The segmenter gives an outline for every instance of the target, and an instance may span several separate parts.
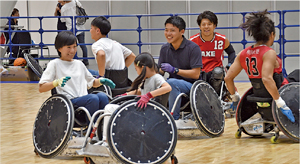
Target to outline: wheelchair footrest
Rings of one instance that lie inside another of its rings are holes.
[[[78,150],[75,152],[79,155],[88,156],[89,158],[89,156],[106,157],[110,157],[110,152],[108,148],[104,146],[99,145],[87,144],[86,147],[81,149],[82,150]]]
[[[258,113],[257,113],[251,117],[242,123],[241,122],[240,127],[243,127],[247,133],[257,135],[262,135],[265,131],[265,127],[266,129],[265,125],[268,124],[275,124],[275,122],[269,121],[262,119],[261,115]]]

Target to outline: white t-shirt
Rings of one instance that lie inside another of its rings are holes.
[[[76,2],[75,4],[75,0],[70,1],[72,2],[66,3],[64,3],[66,4],[62,6],[61,11],[61,16],[76,16],[76,3],[77,3],[78,6],[82,7],[82,4],[77,0],[76,1]],[[70,18],[61,18],[61,22],[66,22],[67,31],[68,29],[69,31],[72,27],[72,22]],[[75,20],[74,22],[76,26],[77,30],[85,30],[85,29],[84,25],[76,25],[76,22]],[[84,31],[79,31],[81,32],[77,32],[76,35],[77,35],[83,32]]]
[[[56,90],[58,94],[62,94],[66,96],[70,99],[83,96],[88,94],[87,89],[92,87],[95,79],[82,62],[78,60],[68,61],[64,61],[60,59],[54,59],[49,62],[46,69],[43,73],[41,78],[39,82],[39,84],[41,84],[54,81],[55,79],[59,79],[63,77],[69,76],[72,78],[71,79],[67,81],[65,86],[63,87],[59,87],[61,86],[56,87]]]
[[[121,70],[125,68],[125,59],[133,52],[127,48],[116,41],[108,38],[100,38],[99,40],[92,44],[92,51],[96,59],[96,55],[99,50],[103,50],[105,52],[106,62],[105,69],[112,70]]]
[[[141,89],[141,95],[143,95],[147,94],[147,93],[155,90],[161,87],[162,84],[166,82],[164,78],[164,77],[159,74],[156,74],[151,77],[146,79],[145,78],[144,89]]]

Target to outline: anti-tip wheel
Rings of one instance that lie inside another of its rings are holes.
[[[278,143],[278,137],[276,136],[272,136],[270,140],[271,142],[271,143],[275,144]]]
[[[241,137],[241,131],[239,129],[235,134],[235,138],[240,139]]]
[[[92,159],[88,157],[84,157],[84,160],[85,164],[95,164]]]

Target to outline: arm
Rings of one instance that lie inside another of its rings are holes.
[[[60,13],[60,9],[57,4],[54,14],[54,16],[57,16],[57,11],[59,11]]]
[[[235,59],[234,63],[231,66],[226,75],[224,79],[226,84],[227,88],[231,95],[235,94],[235,87],[233,79],[234,81],[234,79],[241,71],[243,69],[240,62],[240,52]]]
[[[39,91],[40,93],[49,91],[50,90],[56,87],[53,86],[53,82],[46,82],[48,83],[39,84]]]
[[[134,62],[135,58],[136,57],[134,53],[131,53],[125,60],[125,64],[127,68]]]
[[[141,95],[141,91],[140,88],[139,88],[136,94],[134,93],[137,91],[134,90],[126,93],[128,94],[126,95]]]
[[[156,97],[167,93],[171,91],[172,89],[170,85],[166,82],[162,84],[161,87],[155,90],[150,92],[153,97]]]
[[[57,79],[51,82],[47,82],[40,84],[39,85],[39,91],[40,93],[48,91],[58,86],[63,87],[64,87],[64,86],[69,79],[70,81],[71,77],[69,76],[65,76],[67,77],[63,77],[59,79]]]
[[[95,78],[93,82],[93,87],[96,88],[102,85],[100,82],[100,80]]]
[[[225,49],[225,51],[228,55],[228,64],[232,64],[234,62],[235,56],[235,51],[233,47],[230,43],[228,39],[226,37],[225,42],[224,51]]]
[[[274,69],[277,61],[276,60],[276,52],[273,50],[268,50],[263,56],[262,74],[262,80],[264,84],[264,85],[274,100],[276,100],[280,97],[279,94],[278,90],[276,86],[276,84],[273,78]]]
[[[201,68],[193,68],[189,70],[179,69],[179,72],[176,74],[179,75],[186,78],[197,79],[199,78],[201,72]]]
[[[70,18],[61,18],[61,22],[66,22],[66,24],[67,30],[71,30],[72,26],[72,22]],[[73,15],[71,11],[69,10],[65,10],[64,7],[64,5],[61,10],[61,16],[72,16]]]
[[[105,72],[106,59],[105,52],[103,50],[99,50],[96,55],[96,59],[98,67],[99,74],[100,76],[104,76]]]

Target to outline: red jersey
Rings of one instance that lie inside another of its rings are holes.
[[[260,46],[252,48],[252,46],[248,47],[241,52],[240,57],[240,61],[241,65],[247,74],[249,78],[261,78],[263,60],[263,55],[268,51],[273,49],[265,45],[260,45]],[[282,63],[281,59],[277,56],[276,57],[277,62],[278,60],[279,66],[278,68],[274,68],[274,73],[278,73],[278,74],[282,73]],[[287,80],[285,79],[284,78],[283,84],[286,84]]]
[[[200,33],[197,34],[190,37],[190,40],[196,43],[200,48],[202,52],[202,60],[203,66],[202,71],[208,72],[212,71],[215,67],[221,67],[223,66],[222,62],[224,58],[224,54],[223,54],[225,43],[225,39],[226,39],[225,35],[220,34],[216,32],[215,33],[213,39],[210,41],[206,41],[201,37]]]

